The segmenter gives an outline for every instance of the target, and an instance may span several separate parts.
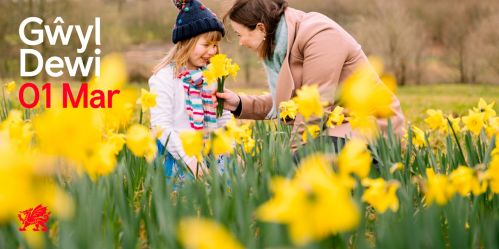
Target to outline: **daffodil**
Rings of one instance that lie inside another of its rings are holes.
[[[124,129],[129,126],[133,118],[134,110],[136,105],[137,95],[136,90],[122,89],[119,95],[113,96],[113,104],[112,108],[105,108],[100,110],[100,114],[104,120],[104,123],[106,130],[112,130],[116,131]]]
[[[286,121],[287,119],[291,119],[291,120],[295,119],[298,109],[298,105],[292,100],[288,100],[290,101],[284,101],[279,104],[279,111],[280,109],[279,115],[282,120]]]
[[[354,132],[358,133],[360,136],[368,140],[372,140],[374,138],[378,135],[379,135],[379,130],[376,118],[374,116],[370,115],[357,115],[357,113],[351,113],[350,117],[349,118],[349,122]]]
[[[497,136],[495,137],[499,137],[499,117],[493,117],[489,118],[487,123],[485,126],[485,130],[488,137],[491,138],[495,135]],[[496,139],[496,141],[499,140],[499,139]]]
[[[317,85],[305,85],[296,91],[296,97],[293,98],[293,100],[298,106],[298,113],[302,114],[306,121],[313,115],[317,117],[322,118],[324,111],[323,107],[324,103],[321,102],[320,95],[318,90]]]
[[[203,71],[203,76],[205,81],[209,83],[215,83],[217,81],[217,77],[215,73],[211,70],[207,70]]]
[[[242,125],[237,125],[237,124],[234,117],[231,117],[231,119],[227,121],[225,126],[227,135],[235,140],[237,144],[242,144],[244,141],[252,136],[252,130],[249,123]]]
[[[352,173],[356,174],[361,180],[369,175],[372,159],[371,155],[367,148],[367,144],[363,141],[356,138],[354,138],[348,141],[340,152],[338,158],[338,163],[339,173],[342,175],[348,175]]]
[[[179,134],[183,149],[187,156],[195,157],[199,163],[202,161],[203,139],[203,133],[200,131],[184,131]]]
[[[387,182],[382,178],[372,179],[366,178],[362,180],[362,185],[367,188],[362,196],[362,200],[368,203],[375,208],[378,213],[384,213],[388,208],[394,212],[398,211],[399,205],[399,201],[396,194],[397,190],[400,186],[400,183],[397,181],[393,181]]]
[[[483,113],[484,115],[484,119],[487,120],[492,117],[496,117],[496,113],[494,109],[495,101],[494,101],[489,104],[487,104],[485,100],[482,98],[480,98],[478,105],[478,107],[474,107],[473,110],[474,112],[479,113]]]
[[[55,172],[53,169],[54,161],[50,158],[32,150],[19,150],[11,141],[5,131],[0,131],[0,156],[1,160],[0,169],[0,180],[1,184],[0,193],[1,202],[0,209],[0,223],[4,224],[10,221],[18,220],[17,214],[21,211],[32,208],[41,203],[43,203],[52,213],[60,218],[69,218],[73,212],[73,203],[69,196],[62,190],[58,186],[51,178]]]
[[[7,94],[10,94],[15,91],[16,87],[16,85],[15,81],[11,81],[5,84],[5,90]]]
[[[425,144],[425,133],[421,129],[416,126],[412,125],[414,126],[411,126],[412,138],[412,143],[415,147],[420,148],[424,146]],[[409,132],[406,132],[404,136],[406,140],[410,139],[408,137]]]
[[[319,126],[317,125],[308,125],[304,131],[303,130],[302,138],[303,142],[307,142],[309,137],[310,137],[313,139],[315,138],[319,135],[321,130]]]
[[[237,144],[242,145],[246,153],[250,153],[253,152],[253,148],[255,147],[255,141],[252,137],[252,130],[249,123],[239,126],[236,123],[234,117],[232,117],[232,119],[226,122],[226,133],[229,138],[234,139]]]
[[[38,146],[43,153],[63,157],[68,160],[81,163],[82,161],[86,160],[88,155],[95,149],[95,145],[100,143],[103,139],[104,124],[99,111],[91,109],[65,109],[53,108],[48,110],[33,120],[33,127]]]
[[[454,186],[451,183],[449,179],[446,175],[439,174],[435,174],[432,168],[427,168],[426,171],[427,178],[425,184],[425,201],[427,205],[431,204],[431,203],[435,202],[439,205],[443,206],[454,196],[455,190]]]
[[[357,113],[358,116],[369,116],[371,115],[379,118],[382,117],[386,118],[393,115],[393,110],[391,107],[392,99],[393,95],[387,87],[379,81],[377,74],[369,64],[361,66],[348,77],[344,82],[340,92],[342,102],[349,111]]]
[[[178,240],[188,249],[217,249],[221,248],[228,249],[242,249],[243,247],[224,227],[214,221],[202,218],[183,218],[178,225]]]
[[[232,64],[230,65],[228,70],[230,75],[235,79],[239,70],[240,70],[240,68],[238,64]]]
[[[474,195],[478,195],[482,193],[486,190],[486,182],[480,182],[474,170],[468,167],[464,166],[460,166],[451,173],[449,177],[452,184],[458,193],[463,196],[467,196],[468,194],[473,193]]]
[[[229,135],[221,129],[217,129],[212,135],[211,146],[212,151],[214,155],[218,155],[229,154],[233,152],[234,146],[234,141]]]
[[[462,119],[466,129],[473,133],[474,135],[478,135],[484,126],[484,113],[478,112],[474,112],[470,111],[468,116],[466,116],[462,117]]]
[[[496,194],[499,194],[499,155],[495,155],[497,156],[493,156],[488,169],[485,174],[486,174],[486,178],[488,179],[491,190],[493,192]]]
[[[25,150],[29,148],[32,142],[33,134],[32,126],[31,122],[26,122],[23,120],[21,111],[17,110],[11,110],[8,115],[7,119],[0,123],[0,131],[5,131],[8,135],[11,140],[12,145],[16,147],[21,150]]]
[[[326,122],[326,126],[329,128],[330,128],[341,125],[345,119],[345,115],[343,113],[344,108],[340,106],[336,106],[333,111],[329,114]]]
[[[226,54],[218,54],[210,58],[210,62],[206,68],[203,72],[203,76],[206,82],[211,83],[217,83],[217,92],[223,92],[225,79],[231,74],[234,79],[237,75],[237,73],[240,69],[238,65],[232,62],[232,60],[228,58]],[[223,99],[218,98],[218,104],[216,112],[218,117],[222,116],[223,108]]]
[[[101,61],[100,74],[94,77],[90,80],[89,84],[92,89],[112,90],[121,89],[128,80],[128,75],[124,58],[121,54],[113,53],[103,57]]]
[[[254,149],[256,144],[254,139],[250,137],[248,137],[244,140],[243,144],[243,148],[246,153],[250,153],[253,152],[253,148]]]
[[[157,151],[157,147],[154,138],[149,129],[141,125],[135,124],[129,128],[126,134],[126,143],[127,147],[131,150],[134,155],[140,157],[144,156],[148,162],[152,162],[152,161],[156,155]]]
[[[384,84],[391,92],[395,94],[397,90],[397,84],[395,76],[391,74],[383,74],[385,75],[381,75],[380,78],[381,80]]]
[[[494,149],[491,151],[491,155],[494,156],[499,155],[499,139],[497,136],[495,141],[495,145]]]
[[[126,142],[124,134],[110,133],[109,135],[108,133],[107,143],[109,143],[112,147],[113,153],[116,155],[121,151]]]
[[[157,94],[153,93],[150,92],[142,88],[141,91],[141,95],[139,99],[137,100],[137,104],[139,104],[142,106],[142,110],[145,111],[149,110],[149,108],[157,106],[156,105],[156,100]]]
[[[283,223],[288,225],[288,229],[292,242],[297,245],[303,245],[311,241],[321,239],[333,234],[349,231],[353,229],[358,225],[360,218],[359,210],[352,198],[348,188],[342,185],[341,182],[331,169],[325,157],[321,155],[314,154],[302,160],[294,179],[287,179],[280,177],[273,178],[270,186],[274,196],[257,209],[257,218],[263,221]]]
[[[116,150],[115,145],[110,142],[106,142],[96,145],[96,148],[90,156],[85,159],[84,164],[85,170],[93,181],[99,176],[107,175],[115,169],[117,161],[116,158]]]
[[[446,130],[447,126],[447,120],[445,119],[443,114],[441,110],[428,109],[426,112],[428,116],[425,120],[426,124],[427,123],[431,130],[437,130],[442,131]]]
[[[461,119],[462,118],[458,117],[454,118],[450,116],[448,118],[451,123],[451,126],[455,133],[458,134],[461,130],[461,125],[460,127]],[[449,132],[452,133],[452,131]]]
[[[404,169],[404,165],[400,162],[393,164],[390,168],[389,170],[391,174],[395,173],[397,171]]]

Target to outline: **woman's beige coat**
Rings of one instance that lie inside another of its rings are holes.
[[[275,103],[277,108],[280,102],[289,100],[295,96],[295,91],[305,84],[317,84],[322,98],[333,105],[337,89],[352,72],[361,65],[368,62],[367,58],[357,41],[335,22],[326,16],[315,12],[308,13],[288,7],[284,13],[288,31],[288,46],[286,55],[277,81]],[[257,96],[241,96],[242,108],[239,118],[248,119],[264,119],[270,111],[273,105],[271,94]],[[404,119],[399,100],[393,95],[392,107],[395,114],[391,119],[394,132],[399,136],[403,134]],[[343,137],[353,135],[349,123],[327,130],[328,135]],[[378,120],[381,129],[386,130],[387,120]],[[303,118],[298,116],[294,124],[301,122]],[[383,83],[378,79],[379,84]],[[329,106],[328,111],[333,107]]]

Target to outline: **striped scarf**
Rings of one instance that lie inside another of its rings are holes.
[[[208,86],[207,82],[205,82],[202,73],[204,69],[191,70],[185,69],[179,74],[178,78],[182,80],[185,94],[185,98],[186,110],[189,115],[189,119],[191,127],[196,130],[201,130],[205,128],[209,130],[213,130],[217,128],[216,110],[213,106],[211,91],[212,91]]]

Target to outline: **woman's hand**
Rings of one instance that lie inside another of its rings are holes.
[[[226,88],[224,88],[224,92],[220,93],[216,92],[216,89],[213,90],[213,101],[215,106],[219,106],[218,105],[217,97],[220,98],[224,99],[224,106],[223,108],[230,111],[235,111],[240,103],[240,99],[238,95],[232,91]]]

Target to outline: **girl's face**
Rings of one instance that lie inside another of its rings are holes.
[[[266,36],[265,26],[261,23],[258,23],[255,29],[251,30],[247,27],[241,24],[231,20],[231,25],[233,29],[239,38],[239,45],[244,46],[258,53],[258,52],[264,41]]]
[[[194,70],[207,65],[211,57],[218,53],[218,41],[208,41],[205,36],[201,36],[197,42],[193,50],[190,54],[188,59],[187,64],[188,69]]]

